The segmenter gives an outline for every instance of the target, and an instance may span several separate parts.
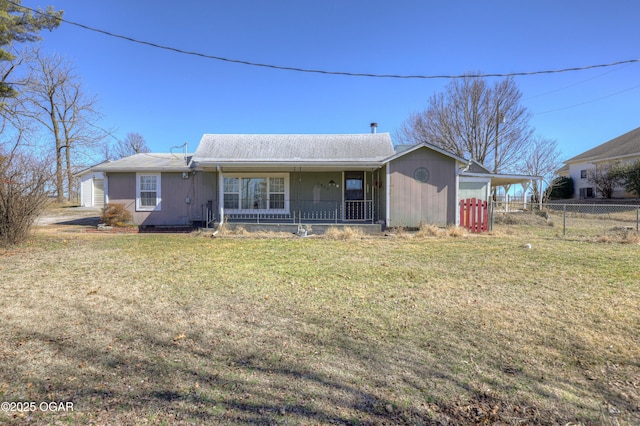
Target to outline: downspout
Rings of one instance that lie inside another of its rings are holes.
[[[391,195],[390,186],[390,165],[391,165],[388,161],[386,164],[386,169],[385,174],[386,172],[385,195],[385,228],[390,227],[390,193]]]
[[[105,205],[109,203],[109,197],[108,178],[108,173],[104,172],[103,173],[103,193],[104,191],[103,197],[103,201]]]
[[[218,225],[218,229],[212,233],[212,236],[216,236],[221,229],[224,223],[224,204],[223,195],[224,197],[223,174],[220,165],[216,165],[216,170],[218,174],[218,195],[219,215],[220,219]]]
[[[455,200],[456,200],[454,209],[455,211],[455,226],[458,227],[460,226],[460,211],[459,206],[460,204],[459,195],[460,173],[456,173],[455,176]]]

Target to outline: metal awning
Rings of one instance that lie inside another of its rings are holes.
[[[462,177],[467,177],[486,178],[490,180],[492,186],[504,186],[516,184],[526,184],[534,180],[540,180],[540,181],[544,178],[540,176],[509,174],[478,173],[470,173],[466,172],[459,175]]]

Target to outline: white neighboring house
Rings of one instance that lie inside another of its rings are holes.
[[[565,161],[565,165],[557,172],[563,176],[571,177],[574,183],[574,198],[589,198],[602,197],[597,192],[594,184],[588,181],[588,171],[594,169],[598,166],[620,162],[632,162],[640,159],[640,128],[637,128]],[[623,198],[632,197],[634,196],[621,187],[614,189],[613,198]]]
[[[80,205],[83,207],[93,207],[100,208],[104,207],[105,201],[105,184],[104,173],[100,171],[93,171],[93,167],[98,165],[94,165],[81,171],[75,175],[79,184],[80,192]],[[99,164],[107,163],[107,161],[104,162]]]

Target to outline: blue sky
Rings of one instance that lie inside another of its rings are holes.
[[[640,32],[637,27],[640,5],[637,0],[484,0],[397,1],[357,0],[257,0],[160,2],[145,0],[84,1],[80,0],[22,0],[25,7],[51,6],[65,11],[65,19],[133,38],[208,55],[285,66],[362,73],[426,75],[458,75],[473,71],[485,73],[523,72],[588,66],[640,58]],[[411,113],[425,109],[429,98],[450,83],[445,79],[411,80],[371,78],[299,73],[230,63],[167,51],[115,38],[64,23],[56,31],[43,33],[45,51],[60,53],[72,60],[87,92],[98,97],[98,108],[104,117],[100,125],[121,139],[131,132],[140,133],[154,152],[169,152],[170,148],[187,142],[192,152],[204,133],[365,133],[371,122],[379,122],[378,132],[394,132]],[[565,159],[640,126],[640,62],[620,66],[554,74],[516,77],[515,81],[523,94],[523,104],[533,115],[531,123],[537,135],[557,140]]]

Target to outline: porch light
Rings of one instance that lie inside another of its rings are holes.
[[[329,181],[328,185],[331,187],[335,187],[337,188],[338,186],[334,180],[333,179]]]

